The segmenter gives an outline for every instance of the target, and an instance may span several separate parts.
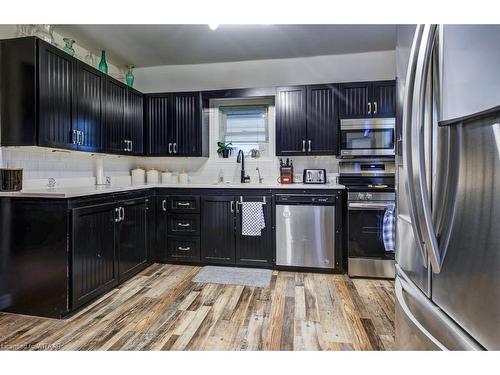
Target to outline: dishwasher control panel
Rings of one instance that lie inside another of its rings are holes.
[[[276,197],[276,204],[317,204],[330,205],[335,204],[337,197],[334,195],[291,195],[287,194],[287,195],[278,194]]]

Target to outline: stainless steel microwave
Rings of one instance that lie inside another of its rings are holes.
[[[395,156],[395,118],[364,118],[362,119],[342,119],[340,126],[341,150],[340,155],[345,157],[350,156]]]

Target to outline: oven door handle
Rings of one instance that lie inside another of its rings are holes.
[[[351,210],[379,210],[388,208],[390,205],[394,205],[394,203],[392,202],[380,203],[362,203],[350,202],[352,203],[348,203],[348,209]]]

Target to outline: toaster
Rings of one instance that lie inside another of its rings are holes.
[[[303,183],[306,184],[325,184],[326,182],[326,170],[324,169],[304,169],[303,176]]]

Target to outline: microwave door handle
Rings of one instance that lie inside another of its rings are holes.
[[[418,53],[421,41],[424,25],[417,25],[412,43],[406,77],[407,77],[406,88],[404,94],[403,121],[402,137],[403,145],[403,160],[405,168],[406,178],[406,182],[404,187],[407,195],[407,200],[409,208],[409,214],[415,239],[417,243],[417,247],[421,255],[424,267],[427,267],[427,254],[422,241],[421,226],[417,212],[415,192],[415,185],[413,181],[414,177],[413,170],[412,137],[412,129],[414,125],[412,119],[414,109],[412,108],[415,94],[415,78],[417,66]]]
[[[390,205],[395,203],[360,203],[352,202],[348,204],[348,209],[351,210],[383,210],[387,209]]]

